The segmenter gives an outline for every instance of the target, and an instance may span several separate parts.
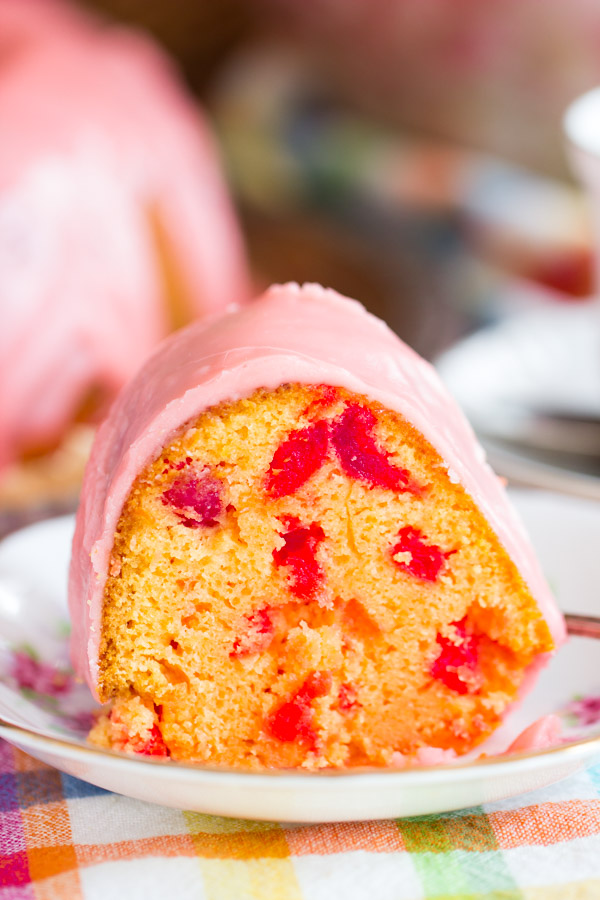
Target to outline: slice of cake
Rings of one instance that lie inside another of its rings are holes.
[[[464,753],[487,737],[565,636],[564,624],[501,484],[487,465],[467,423],[430,366],[357,303],[314,285],[275,287],[253,305],[209,323],[194,325],[168,340],[123,393],[99,433],[87,472],[76,529],[70,579],[74,663],[97,697],[113,705],[93,730],[92,739],[106,746],[178,759],[245,767],[343,767],[398,764]]]

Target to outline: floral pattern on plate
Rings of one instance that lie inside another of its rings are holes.
[[[0,544],[0,718],[26,729],[22,731],[0,724],[0,736],[61,770],[105,788],[144,800],[218,815],[299,822],[352,821],[434,813],[501,799],[557,781],[600,758],[598,642],[581,638],[570,639],[542,673],[534,689],[511,714],[486,745],[451,765],[351,774],[248,773],[214,769],[104,751],[88,745],[85,739],[93,711],[98,709],[88,689],[70,672],[67,628],[66,577],[73,525],[72,517],[45,521],[13,535]],[[564,609],[585,614],[598,614],[597,584],[600,577],[600,505],[550,493],[517,492],[513,497],[529,529],[542,564]],[[558,711],[566,728],[558,744],[547,751],[508,756],[501,755],[524,729],[541,718]]]
[[[72,527],[71,516],[33,526],[46,529],[44,563],[31,566],[31,559],[19,560],[19,552],[15,553],[14,566],[0,560],[0,717],[14,723],[33,728],[49,735],[83,741],[93,722],[94,712],[98,707],[86,686],[75,677],[69,662],[69,640],[70,626],[65,606],[64,590],[59,589],[65,580]],[[3,547],[18,545],[18,534],[4,542]]]

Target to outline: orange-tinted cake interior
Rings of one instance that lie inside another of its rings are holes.
[[[178,434],[136,479],[119,521],[105,593],[100,658],[100,694],[114,705],[92,730],[91,740],[120,749],[230,766],[311,768],[403,764],[427,746],[463,753],[484,739],[498,724],[534,657],[554,646],[547,625],[514,566],[468,495],[452,480],[443,461],[421,435],[398,414],[340,388],[292,384],[210,408]]]

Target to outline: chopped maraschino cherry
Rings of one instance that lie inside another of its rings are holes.
[[[167,757],[169,753],[159,728],[155,723],[149,731],[145,740],[140,733],[130,733],[126,723],[122,719],[118,707],[114,707],[109,714],[112,734],[112,745],[119,750],[150,756]]]
[[[208,472],[198,471],[190,469],[178,476],[162,494],[162,503],[174,509],[181,522],[189,528],[210,527],[217,525],[223,510],[223,483]]]
[[[376,418],[371,410],[354,403],[347,406],[343,413],[333,421],[331,428],[331,437],[333,446],[344,471],[348,476],[367,483],[372,487],[380,487],[396,491],[411,490],[409,472],[394,465],[388,460],[388,454],[377,446],[373,434],[373,430],[376,424]]]
[[[452,624],[453,634],[446,636],[438,634],[436,640],[441,649],[431,668],[431,675],[452,690],[462,694],[477,692],[481,686],[481,676],[478,670],[478,637],[468,632],[466,626],[466,618]]]
[[[313,725],[312,714],[312,701],[318,697],[324,696],[330,691],[332,681],[330,673],[313,672],[294,695],[272,714],[267,721],[267,729],[272,736],[283,742],[292,742],[296,740],[309,745],[311,749],[315,748],[317,735]]]
[[[277,566],[284,566],[290,570],[290,591],[295,595],[304,599],[310,599],[316,595],[324,580],[324,572],[316,557],[316,551],[318,544],[326,537],[323,530],[316,522],[304,527],[298,520],[290,517],[286,519],[284,523],[288,530],[282,534],[284,541],[283,547],[273,550],[273,557]]]
[[[436,581],[438,575],[444,564],[448,554],[443,551],[435,544],[427,544],[423,539],[422,533],[417,529],[411,526],[405,526],[398,532],[398,542],[391,549],[392,560],[400,569],[421,580],[432,582]]]
[[[168,751],[163,739],[162,735],[157,725],[154,725],[150,732],[150,736],[144,744],[138,748],[136,748],[136,752],[147,756],[164,757],[168,756]]]
[[[326,457],[328,450],[328,423],[323,419],[314,424],[293,432],[287,438],[277,449],[270,464],[266,480],[266,488],[271,497],[278,498],[295,493],[320,468]]]
[[[356,686],[350,683],[342,683],[340,686],[338,696],[338,707],[343,712],[350,712],[360,705],[358,701],[358,692]]]
[[[188,456],[184,459],[176,462],[169,460],[164,460],[165,467],[163,470],[163,474],[168,474],[169,471],[175,470],[180,471],[188,466],[193,463],[193,458]]]
[[[266,606],[245,617],[246,626],[247,630],[235,639],[230,657],[236,658],[262,652],[268,648],[274,636],[275,630],[275,625],[273,617],[273,611],[270,607]]]

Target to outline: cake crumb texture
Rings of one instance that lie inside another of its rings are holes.
[[[462,754],[488,737],[516,696],[525,671],[537,655],[554,649],[548,626],[511,560],[465,490],[452,480],[438,453],[403,417],[360,395],[330,386],[290,384],[212,407],[180,431],[134,482],[117,528],[105,592],[100,657],[100,696],[113,707],[96,725],[90,738],[105,746],[177,759],[248,768],[287,767],[318,768],[393,765],[395,759],[419,759],[427,747]]]

